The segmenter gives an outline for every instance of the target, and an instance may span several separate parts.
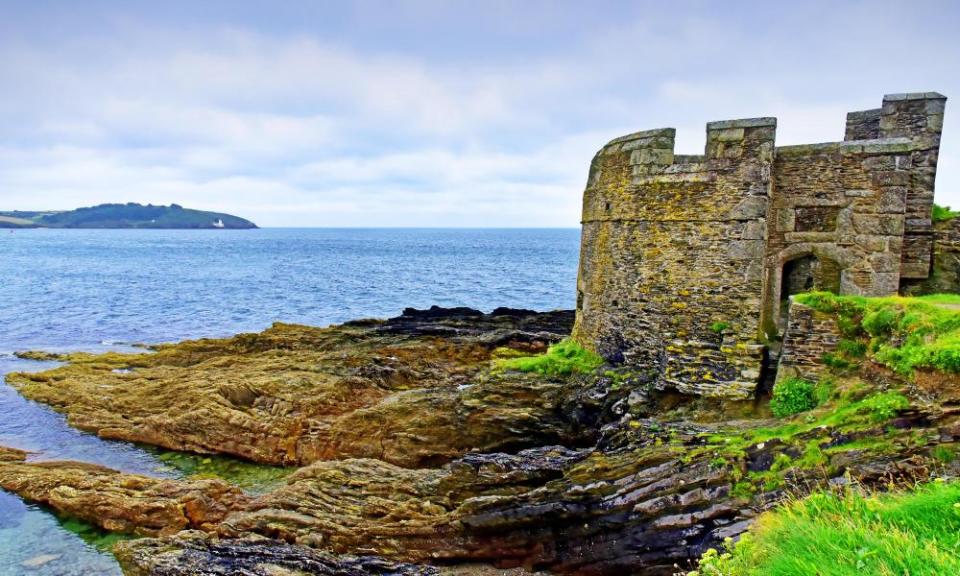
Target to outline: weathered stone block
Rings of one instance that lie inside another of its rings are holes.
[[[781,232],[792,232],[795,228],[795,210],[791,208],[784,208],[777,211],[777,230]]]
[[[630,164],[670,164],[673,160],[673,153],[672,149],[654,148],[642,148],[631,151]]]
[[[763,257],[764,251],[764,244],[756,240],[735,240],[730,243],[727,253],[729,258],[733,260],[749,260]]]
[[[891,235],[902,235],[904,230],[904,223],[903,218],[893,215],[854,214],[852,218],[855,231],[860,234]]]
[[[738,141],[744,138],[744,128],[730,128],[728,129],[720,130],[714,133],[713,135],[715,139],[721,142]]]
[[[860,234],[853,237],[854,243],[858,245],[862,250],[869,252],[881,252],[885,250],[887,245],[887,237],[869,234]]]
[[[874,272],[889,273],[897,272],[900,268],[900,258],[899,254],[885,253],[874,253],[869,259]]]
[[[906,187],[885,187],[880,193],[879,200],[877,206],[877,212],[886,213],[901,213],[905,210],[907,189]]]
[[[766,237],[766,226],[765,221],[752,221],[747,223],[741,235],[741,239],[748,240],[764,240]]]
[[[745,198],[738,203],[731,211],[728,217],[732,220],[748,220],[765,217],[767,213],[768,205],[768,198],[762,196],[752,195],[751,197]]]

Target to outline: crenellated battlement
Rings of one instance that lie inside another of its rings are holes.
[[[675,129],[665,128],[638,132],[609,141],[593,158],[584,196],[576,339],[613,361],[655,368],[657,385],[692,393],[744,397],[752,394],[765,368],[765,343],[782,331],[785,301],[789,294],[814,287],[855,294],[880,295],[896,293],[902,280],[924,278],[929,274],[932,237],[930,215],[945,97],[936,93],[887,95],[881,108],[847,114],[844,141],[776,148],[776,118],[726,120],[707,123],[704,155],[675,155]]]

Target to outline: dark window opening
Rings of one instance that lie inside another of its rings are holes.
[[[806,255],[784,263],[781,276],[780,297],[779,327],[781,334],[785,328],[790,295],[816,290],[839,293],[840,287],[840,266],[832,260],[818,258],[814,255]]]

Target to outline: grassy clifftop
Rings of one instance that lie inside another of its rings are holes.
[[[840,493],[819,492],[787,504],[775,512],[763,515],[749,532],[723,553],[712,550],[705,555],[696,574],[700,576],[785,576],[818,574],[840,576],[865,574],[884,575],[937,575],[960,574],[960,483],[937,481],[921,485],[913,490],[881,494],[869,494],[854,488]]]
[[[960,372],[960,294],[940,294],[918,297],[898,297],[869,298],[856,296],[838,296],[825,291],[796,295],[796,300],[823,312],[834,314],[846,340],[842,341],[839,353],[854,358],[865,355],[905,376],[909,376],[919,369],[956,373]]]
[[[868,419],[843,430],[843,436],[853,439],[844,448],[862,455],[887,453],[907,462],[918,453],[908,447],[925,436],[923,450],[929,457],[924,469],[937,479],[883,493],[862,489],[849,477],[833,483],[833,491],[816,491],[806,497],[791,499],[762,515],[738,542],[728,540],[722,550],[710,549],[701,560],[696,576],[797,576],[815,574],[823,576],[884,575],[935,575],[960,574],[960,489],[954,424],[941,425],[928,437],[910,422],[910,412],[927,411],[947,416],[955,411],[960,385],[960,295],[944,294],[915,298],[899,297],[869,298],[817,292],[795,296],[796,301],[833,315],[843,334],[836,353],[823,357],[831,372],[810,388],[815,396],[824,389],[830,397],[814,400],[815,408],[786,419],[782,431],[821,430],[827,422],[847,420],[869,402]],[[876,389],[897,387],[852,404],[844,396],[869,387]],[[809,447],[815,457],[831,453],[834,444],[815,441]],[[866,421],[881,423],[880,428],[864,436]],[[837,384],[846,387],[848,392],[837,394]],[[807,453],[801,461],[818,462]],[[923,401],[905,396],[900,392],[923,397]],[[785,461],[785,466],[796,466],[799,461]],[[868,376],[879,371],[880,379]]]
[[[125,204],[104,204],[62,212],[34,212],[24,211],[0,212],[0,226],[13,227],[82,228],[146,228],[169,229],[248,229],[257,227],[253,222],[230,214],[203,211],[184,208],[176,204],[168,206],[143,205],[135,203]]]

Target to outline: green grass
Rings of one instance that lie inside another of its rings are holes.
[[[781,418],[809,410],[817,406],[817,400],[815,394],[815,384],[799,378],[788,378],[777,383],[772,390],[772,398],[770,404],[771,410],[776,417]]]
[[[827,462],[819,445],[830,440],[830,431],[834,430],[846,433],[876,430],[883,422],[892,418],[910,406],[909,400],[900,393],[893,391],[879,392],[856,399],[848,394],[835,394],[831,382],[821,382],[814,386],[814,396],[820,405],[806,414],[792,417],[777,426],[727,430],[702,435],[703,444],[694,448],[685,447],[681,460],[688,462],[705,453],[714,458],[733,462],[745,459],[748,449],[761,443],[778,440],[801,449],[801,456],[794,461],[794,466],[806,469],[818,468]],[[750,480],[757,484],[772,479],[772,475],[783,476],[775,471],[770,475],[766,472],[752,476]]]
[[[872,298],[856,296],[839,296],[826,292],[814,292],[795,296],[797,301],[827,313],[836,314],[845,339],[863,342],[869,356],[899,373],[909,375],[919,368],[932,369],[955,373],[960,372],[960,294],[940,294],[917,297],[892,297]],[[846,352],[853,352],[853,344],[845,344]]]
[[[941,222],[951,220],[959,216],[960,216],[960,212],[954,211],[948,206],[940,206],[934,203],[932,213],[932,218],[933,222]]]
[[[793,501],[760,516],[754,526],[735,544],[728,542],[726,552],[708,551],[701,559],[698,576],[851,576],[865,574],[881,576],[908,575],[912,576],[960,574],[960,483],[932,482],[908,491],[884,494],[866,494],[853,488],[842,494],[818,493]]]
[[[495,368],[501,370],[514,370],[524,372],[534,372],[550,376],[567,375],[576,372],[591,372],[604,364],[603,359],[595,353],[585,349],[569,337],[550,347],[547,352],[541,355],[499,359],[495,361]]]
[[[718,321],[711,324],[710,329],[715,333],[721,333],[729,327],[729,323]]]
[[[952,447],[945,445],[938,445],[931,452],[931,456],[945,464],[951,464],[956,458],[956,453]]]

